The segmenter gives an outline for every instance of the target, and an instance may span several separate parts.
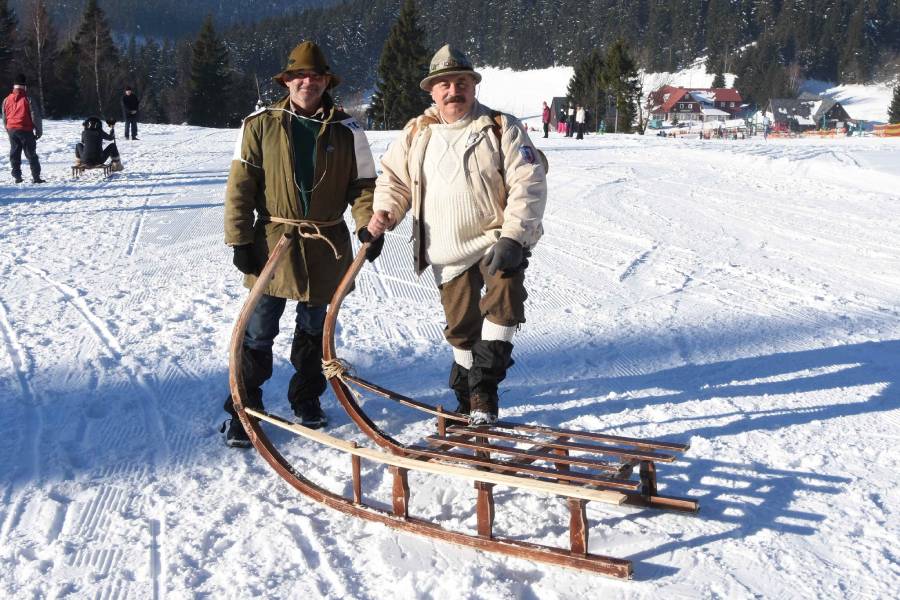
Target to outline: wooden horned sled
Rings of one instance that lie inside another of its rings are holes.
[[[247,324],[274,271],[294,241],[287,234],[278,242],[240,312],[230,342],[230,386],[236,411],[254,447],[281,477],[310,499],[353,516],[381,523],[399,530],[479,549],[629,579],[633,571],[631,561],[588,552],[589,531],[585,505],[590,501],[689,512],[698,511],[698,500],[661,495],[657,491],[657,464],[673,462],[689,445],[517,423],[503,420],[491,426],[469,427],[466,416],[408,398],[349,373],[336,356],[334,337],[339,309],[364,263],[366,244],[359,252],[332,298],[324,326],[323,352],[325,371],[337,398],[355,424],[379,447],[370,449],[299,425],[273,414],[244,407],[246,393],[241,374],[242,345]],[[495,511],[493,488],[497,485],[565,498],[569,511],[570,547],[558,548],[497,536],[492,529]],[[474,508],[478,531],[471,533],[450,530],[409,514],[409,471],[454,477],[474,482]],[[308,480],[275,448],[261,426],[262,421],[347,454],[353,497],[338,495]],[[376,394],[436,418],[436,433],[418,443],[402,444],[380,429],[362,410],[350,386]],[[386,465],[393,477],[391,511],[365,503],[361,478],[361,460]]]

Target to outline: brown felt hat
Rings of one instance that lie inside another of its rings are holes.
[[[273,76],[273,80],[281,85],[286,87],[283,79],[286,73],[292,71],[309,70],[316,71],[317,73],[330,75],[331,77],[327,90],[336,87],[340,82],[340,78],[331,72],[330,68],[324,54],[316,43],[309,41],[304,41],[297,45],[291,52],[288,58],[285,68],[279,73]]]
[[[474,79],[476,84],[481,81],[481,75],[474,70],[469,60],[463,52],[446,44],[437,51],[432,58],[430,63],[428,75],[420,82],[420,89],[430,93],[433,80],[441,76],[459,74],[470,74]]]

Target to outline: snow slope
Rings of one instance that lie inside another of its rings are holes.
[[[219,432],[226,384],[226,349],[233,320],[246,294],[221,238],[222,197],[235,131],[143,125],[141,141],[121,144],[127,170],[105,182],[92,175],[70,182],[67,171],[77,122],[49,122],[39,146],[49,184],[0,187],[0,530],[0,596],[7,598],[731,598],[891,598],[900,574],[900,384],[897,366],[900,359],[900,141],[865,139],[724,142],[621,136],[537,139],[551,161],[546,232],[528,267],[528,321],[516,338],[516,364],[502,388],[502,414],[525,421],[692,443],[683,461],[659,467],[664,492],[700,498],[698,516],[589,504],[590,551],[634,560],[635,581],[619,581],[424,540],[343,516],[296,495],[253,452],[224,448]],[[365,378],[433,403],[452,403],[445,385],[451,355],[441,336],[442,316],[432,280],[413,276],[407,223],[389,236],[383,257],[365,268],[342,313],[338,348]],[[561,499],[498,489],[496,529],[502,535],[565,546],[568,518]],[[422,475],[412,477],[412,512],[470,532],[475,524],[471,484]],[[309,477],[335,492],[350,493],[349,462],[334,452],[273,432],[273,440]],[[379,425],[407,441],[425,436],[434,426],[409,410],[369,397],[364,407]],[[267,409],[286,415],[289,335],[277,340],[275,377],[266,387]],[[391,485],[385,470],[363,464],[365,497],[389,506]],[[330,395],[323,400],[336,436],[367,444]],[[370,135],[377,156],[395,134]],[[0,171],[7,177],[6,145],[0,141]]]
[[[542,101],[551,102],[554,96],[565,96],[568,84],[573,74],[572,67],[557,67],[528,71],[520,71],[486,67],[477,69],[484,77],[478,88],[479,100],[493,108],[506,111],[528,120],[529,125],[539,129]],[[887,114],[895,84],[845,85],[809,80],[803,84],[803,90],[830,97],[841,103],[853,118],[883,123],[888,121]],[[639,78],[645,99],[649,92],[666,85],[690,87],[709,87],[715,75],[706,73],[705,58],[700,58],[690,66],[678,72],[641,72]],[[728,86],[734,86],[735,76],[727,72],[725,79]]]

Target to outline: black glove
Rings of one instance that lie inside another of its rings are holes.
[[[42,133],[36,132],[35,130],[34,135],[36,141],[38,140],[42,137]]]
[[[233,263],[236,268],[244,274],[253,275],[258,275],[260,271],[260,267],[256,258],[253,252],[253,244],[233,246]]]
[[[358,239],[363,243],[369,243],[369,246],[366,251],[366,258],[369,262],[373,262],[381,254],[384,244],[385,238],[384,234],[378,237],[380,238],[374,239],[368,229],[364,227],[358,233]]]
[[[487,268],[489,275],[494,276],[499,269],[506,275],[512,274],[525,268],[528,264],[525,250],[521,244],[515,240],[505,237],[501,237],[489,251],[483,259],[483,263]]]

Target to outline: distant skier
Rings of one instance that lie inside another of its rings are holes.
[[[21,162],[21,157],[23,150],[29,162],[33,183],[42,183],[46,182],[41,178],[41,167],[36,150],[36,141],[42,136],[42,116],[38,105],[34,103],[27,94],[26,80],[24,74],[18,74],[15,79],[12,93],[6,97],[2,105],[2,121],[8,135],[10,144],[10,163],[12,175],[16,183],[22,183]]]
[[[92,167],[104,164],[107,159],[111,159],[110,166],[111,171],[122,171],[123,167],[115,141],[103,148],[103,140],[115,140],[114,126],[112,124],[108,133],[103,130],[102,123],[97,116],[91,116],[83,122],[82,141],[76,144],[76,166]]]
[[[567,119],[567,128],[566,137],[571,137],[574,135],[576,126],[576,109],[574,103],[570,103],[568,110]]]
[[[125,139],[137,140],[137,123],[140,100],[131,87],[132,86],[126,86],[121,100],[121,104],[123,115]]]
[[[543,130],[544,134],[543,137],[548,139],[551,117],[551,112],[550,108],[545,101],[543,102],[542,117]]]

